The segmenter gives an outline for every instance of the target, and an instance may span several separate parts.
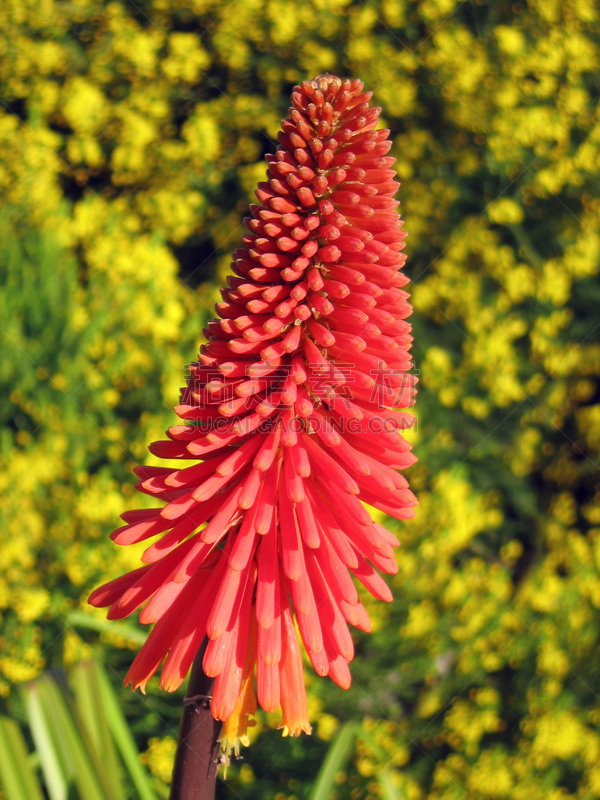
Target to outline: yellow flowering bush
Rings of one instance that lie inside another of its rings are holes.
[[[448,0],[310,0],[297,4],[274,0],[73,0],[5,0],[0,7],[0,384],[3,401],[0,411],[0,696],[10,712],[19,715],[17,686],[78,653],[76,633],[120,672],[131,656],[123,629],[98,633],[103,615],[84,606],[90,588],[138,564],[136,547],[118,549],[106,538],[133,492],[132,467],[172,420],[184,364],[192,360],[242,226],[294,83],[324,71],[360,77],[374,92],[392,134],[407,232],[417,360],[422,379],[414,444],[420,460],[411,473],[421,499],[417,519],[401,526],[394,604],[373,612],[374,635],[357,639],[353,689],[347,695],[323,682],[310,682],[311,702],[319,710],[318,737],[280,741],[260,717],[244,768],[231,767],[231,784],[241,798],[304,797],[340,721],[365,720],[347,770],[336,777],[336,798],[406,797],[411,800],[600,798],[600,483],[600,282],[600,11],[592,0],[527,0],[514,4]],[[152,688],[144,705],[125,692],[122,700],[150,768],[166,782],[179,708]],[[90,625],[73,628],[73,612],[86,612]]]

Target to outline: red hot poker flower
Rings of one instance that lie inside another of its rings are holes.
[[[400,471],[416,461],[400,431],[411,426],[415,418],[402,411],[414,403],[408,294],[403,290],[404,241],[387,130],[376,130],[380,109],[371,107],[362,83],[325,75],[294,88],[289,116],[283,123],[276,155],[268,155],[267,181],[259,184],[243,244],[233,255],[232,274],[216,308],[219,318],[208,322],[206,338],[175,412],[185,423],[168,429],[168,439],[149,446],[155,456],[193,463],[174,467],[137,467],[138,489],[165,502],[163,507],[124,512],[125,525],[111,535],[121,546],[157,537],[142,555],[144,566],[92,592],[90,604],[109,607],[109,619],[123,618],[143,606],[139,620],[156,624],[126,676],[126,683],[143,688],[162,663],[161,687],[172,691],[182,683],[205,636],[209,639],[202,667],[216,679],[211,709],[215,718],[231,722],[225,736],[241,736],[255,705],[254,675],[259,705],[269,713],[281,706],[286,733],[310,732],[298,634],[316,672],[348,689],[353,646],[347,623],[368,632],[370,623],[351,576],[356,577],[375,597],[388,602],[392,595],[377,571],[395,573],[394,535],[373,521],[364,503],[401,520],[413,517],[416,501]]]

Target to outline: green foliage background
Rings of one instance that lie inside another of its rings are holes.
[[[247,209],[295,83],[324,71],[365,80],[391,129],[400,180],[414,302],[415,356],[422,375],[415,449],[421,461],[410,472],[421,502],[416,520],[402,525],[394,604],[372,606],[375,633],[358,639],[353,688],[347,693],[307,673],[316,737],[281,741],[274,722],[260,717],[252,746],[219,789],[220,798],[306,798],[338,722],[355,718],[364,726],[346,772],[338,774],[337,799],[391,796],[412,800],[600,798],[600,357],[600,14],[593,0],[364,0],[5,0],[0,6],[0,452],[0,692],[4,712],[22,718],[18,687],[47,667],[73,663],[92,646],[110,666],[116,687],[137,647],[117,624],[101,634],[72,623],[78,610],[99,626],[103,614],[84,606],[90,588],[138,564],[136,548],[119,549],[107,538],[123,509],[134,506],[132,466],[147,458],[146,445],[171,424],[184,364],[193,359]],[[146,699],[123,690],[121,700],[151,770],[166,781],[181,702],[153,688]],[[390,778],[385,787],[376,778],[383,766]]]

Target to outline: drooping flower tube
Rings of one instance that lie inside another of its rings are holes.
[[[141,608],[140,621],[155,625],[124,680],[142,691],[162,663],[160,687],[172,691],[181,685],[204,638],[209,637],[202,664],[207,675],[216,677],[211,707],[214,718],[225,721],[225,737],[241,736],[257,702],[267,713],[281,708],[284,733],[310,732],[300,639],[315,671],[348,689],[354,648],[348,624],[369,632],[370,622],[353,577],[379,599],[390,602],[392,593],[378,572],[395,573],[394,535],[371,518],[369,506],[403,521],[414,515],[415,498],[400,472],[416,460],[400,431],[412,426],[415,377],[410,374],[411,312],[402,271],[404,241],[388,130],[377,129],[380,108],[372,108],[362,82],[323,75],[294,88],[289,117],[283,121],[276,154],[267,156],[267,181],[258,185],[242,246],[233,253],[232,270],[203,344],[175,411],[184,423],[168,429],[168,440],[152,443],[150,452],[176,466],[136,468],[139,490],[161,501],[161,507],[124,512],[125,525],[111,535],[119,546],[152,539],[142,557],[143,566],[93,591],[89,603],[109,607],[109,619],[123,618]]]

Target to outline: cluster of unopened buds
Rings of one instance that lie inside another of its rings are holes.
[[[395,573],[394,535],[370,516],[369,506],[402,520],[413,517],[416,501],[400,471],[416,461],[400,432],[415,422],[406,409],[414,403],[408,294],[403,290],[404,234],[394,195],[397,189],[388,130],[377,129],[380,109],[371,107],[362,83],[324,75],[294,88],[289,118],[283,121],[276,154],[267,156],[267,181],[258,186],[242,247],[233,253],[232,274],[216,308],[219,318],[208,323],[198,361],[189,367],[189,377],[176,412],[185,423],[168,429],[168,439],[149,446],[154,456],[175,461],[175,466],[137,467],[138,489],[162,502],[162,506],[124,512],[125,525],[112,534],[122,546],[155,537],[142,556],[143,566],[94,591],[89,602],[110,607],[109,618],[123,618],[143,606],[139,620],[155,625],[125,679],[141,689],[164,661],[160,686],[171,691],[182,683],[203,640],[208,639],[202,665],[207,675],[216,677],[211,708],[230,742],[242,737],[257,700],[266,712],[282,709],[282,727],[291,735],[310,730],[298,632],[313,669],[348,689],[354,647],[348,624],[368,632],[370,623],[352,575],[380,600],[389,601],[392,593],[377,571]]]

